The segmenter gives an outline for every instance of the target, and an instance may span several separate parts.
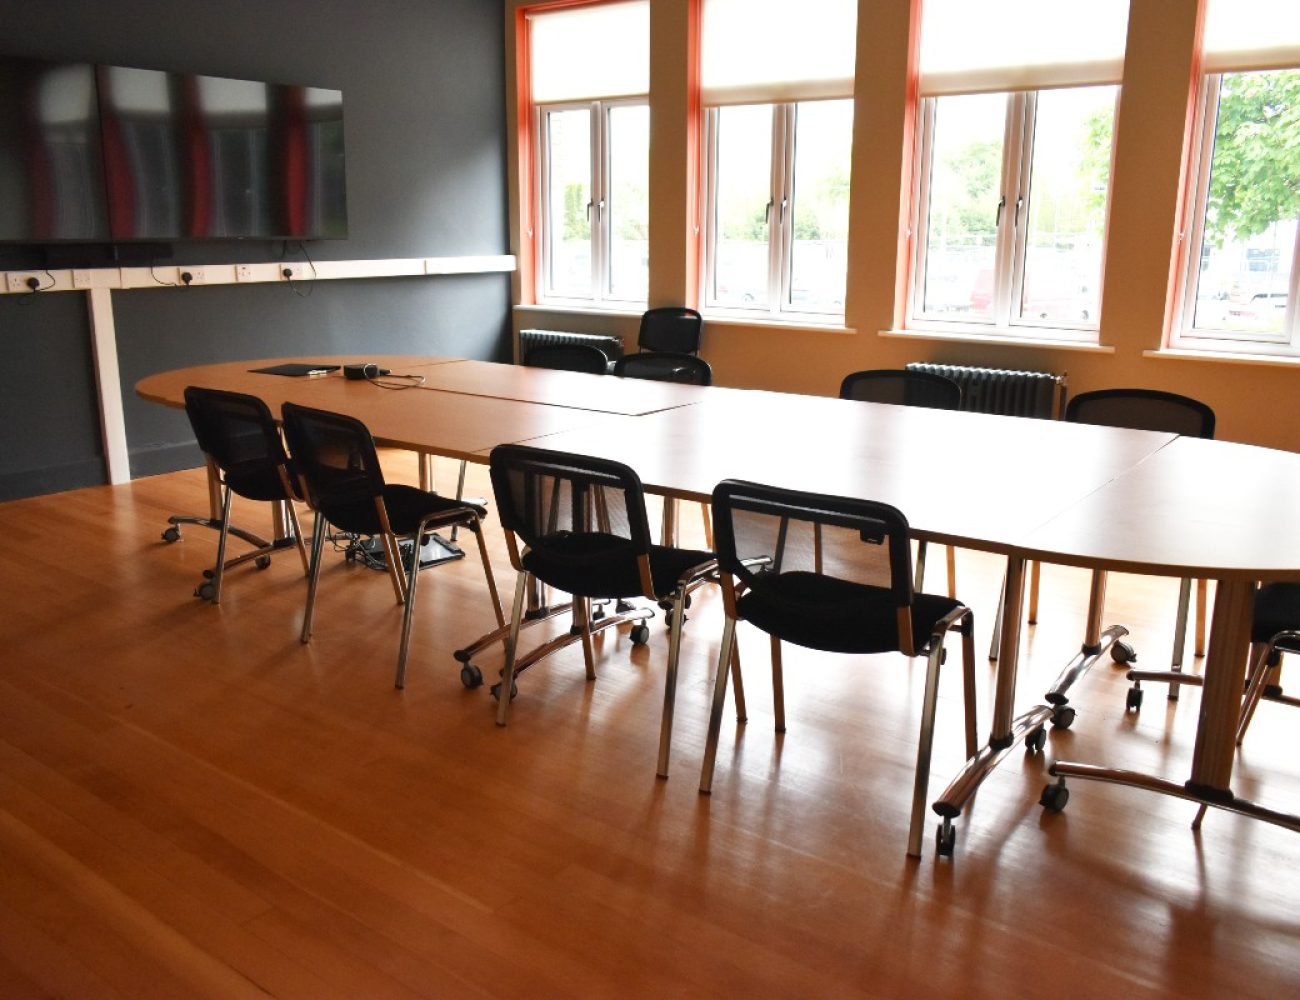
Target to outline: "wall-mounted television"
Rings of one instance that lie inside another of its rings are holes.
[[[347,226],[342,94],[339,90],[83,63],[65,63],[0,56],[0,243],[116,243],[235,239],[300,240],[346,238]]]

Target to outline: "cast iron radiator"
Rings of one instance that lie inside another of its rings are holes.
[[[615,336],[529,329],[521,329],[519,336],[519,355],[518,359],[521,363],[532,347],[578,344],[596,347],[602,351],[610,362],[616,361],[623,356],[623,345],[621,339]]]
[[[1066,374],[998,369],[968,366],[922,363],[908,363],[906,369],[945,376],[957,382],[962,388],[962,410],[1007,415],[1052,419],[1063,416],[1066,390]]]

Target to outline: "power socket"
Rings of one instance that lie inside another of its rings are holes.
[[[180,284],[185,286],[200,285],[206,283],[206,275],[205,270],[202,266],[177,267],[177,277]]]
[[[74,269],[72,272],[72,283],[74,289],[89,289],[94,287],[94,271],[83,269]]]
[[[236,265],[235,272],[236,281],[241,282],[253,281],[253,269],[251,265],[244,264],[242,265]]]
[[[36,290],[49,282],[42,280],[42,274],[35,272],[9,272],[7,278],[7,287],[9,292],[28,292]],[[32,281],[36,283],[33,288]]]

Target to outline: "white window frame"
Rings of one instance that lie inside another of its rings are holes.
[[[910,229],[912,274],[908,295],[908,328],[921,332],[940,331],[961,334],[1095,344],[1099,342],[1099,316],[1073,323],[1055,319],[1047,323],[1035,317],[1015,316],[1016,306],[1022,298],[1026,266],[1029,213],[1039,90],[1006,92],[1007,106],[1004,126],[1001,183],[1002,198],[997,221],[993,298],[990,320],[954,319],[951,314],[923,312],[931,177],[937,102],[942,96],[923,97],[921,101],[914,155],[913,210]],[[1104,273],[1105,235],[1109,228],[1115,137],[1113,132],[1108,178],[1102,256]],[[1118,90],[1115,113],[1118,118]]]
[[[1252,72],[1252,70],[1204,73],[1198,93],[1195,119],[1193,173],[1189,189],[1191,193],[1187,208],[1188,223],[1181,235],[1184,247],[1179,285],[1178,322],[1170,337],[1170,347],[1209,353],[1244,353],[1289,356],[1300,356],[1300,232],[1297,225],[1297,241],[1287,285],[1288,299],[1282,330],[1277,334],[1255,331],[1235,331],[1212,327],[1194,327],[1206,212],[1217,129],[1219,95],[1222,79],[1231,72]]]
[[[704,248],[702,256],[701,301],[704,310],[723,317],[759,318],[772,321],[826,324],[843,321],[845,308],[819,310],[799,309],[790,304],[794,242],[793,222],[797,112],[799,102],[777,102],[755,101],[752,106],[771,108],[771,171],[767,219],[768,239],[767,306],[747,307],[718,302],[713,296],[715,265],[719,240],[717,210],[718,156],[718,115],[722,108],[714,106],[704,108],[704,176],[701,188]]]
[[[612,110],[622,107],[648,107],[648,97],[636,97],[547,103],[534,105],[534,133],[537,137],[534,171],[536,182],[534,196],[537,207],[536,257],[537,265],[536,285],[538,302],[545,304],[577,304],[607,308],[644,307],[646,299],[620,299],[611,296],[610,251],[611,238],[608,188],[610,180],[609,115]],[[589,296],[565,295],[548,287],[551,268],[551,231],[556,222],[550,216],[551,203],[548,197],[551,170],[549,113],[566,111],[587,111],[589,116],[591,161],[590,166],[591,188],[587,214],[591,222],[591,280]]]

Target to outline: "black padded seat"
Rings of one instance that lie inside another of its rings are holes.
[[[630,540],[602,532],[554,535],[538,547],[529,549],[521,558],[524,568],[549,584],[570,594],[597,599],[620,599],[644,596],[638,565],[638,552]],[[706,551],[651,545],[648,553],[655,595],[671,594],[682,575],[696,566],[713,561],[713,554]]]
[[[412,535],[423,521],[437,521],[437,515],[445,514],[450,523],[464,520],[467,508],[475,512],[480,519],[487,516],[486,508],[465,501],[446,498],[405,484],[384,484],[382,495],[392,532],[396,535]],[[373,497],[368,495],[352,501],[337,501],[330,506],[328,520],[337,528],[345,532],[363,535],[378,535],[384,530]]]
[[[1251,643],[1266,643],[1279,633],[1296,630],[1300,625],[1300,583],[1280,582],[1266,585],[1260,588],[1255,599],[1251,638]],[[1300,640],[1288,639],[1278,643],[1277,647],[1289,652],[1300,652]]]
[[[285,468],[289,481],[287,489],[278,469],[259,461],[236,464],[224,470],[224,480],[237,495],[254,501],[271,502],[285,500],[291,497],[297,500],[304,499],[298,486],[292,460],[286,463]]]

